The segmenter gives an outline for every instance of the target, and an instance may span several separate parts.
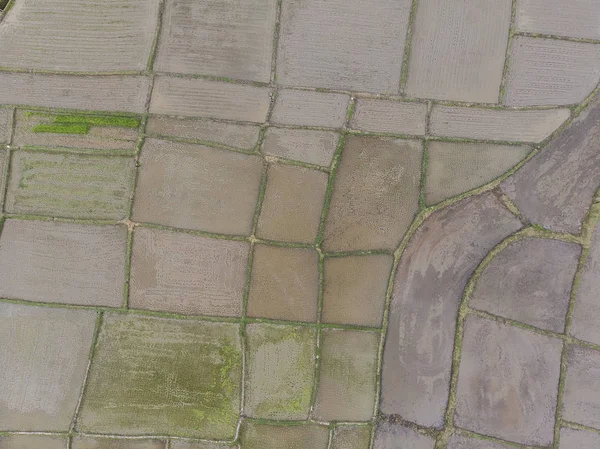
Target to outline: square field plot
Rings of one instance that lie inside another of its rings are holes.
[[[265,324],[248,324],[246,328],[247,348],[248,352],[245,385],[245,412],[249,417],[284,420],[307,420],[313,388],[316,342],[316,329],[308,326],[289,326]]]
[[[366,2],[362,0],[296,0],[283,2],[277,66],[277,80],[285,85],[306,86],[390,93],[398,93],[403,52],[411,4],[411,0],[382,0],[375,2]]]
[[[100,333],[78,422],[77,429],[88,433],[177,435],[210,439],[233,439],[240,411],[241,366],[242,358],[238,324],[165,319],[128,315],[107,315]]]
[[[127,235],[127,230],[124,226],[100,225],[91,225],[45,221],[14,220],[10,219],[4,223],[0,242],[0,297],[46,302],[85,305],[121,307],[123,300],[123,292],[125,281],[125,263]]]
[[[317,419],[325,421],[368,421],[372,419],[376,392],[376,382],[377,360],[380,337],[380,332],[324,329],[322,333],[320,374],[314,413]]]
[[[134,221],[156,223],[172,227],[192,229],[224,234],[250,234],[259,190],[263,163],[259,157],[197,145],[148,139],[142,151],[133,211]]]
[[[256,318],[267,318],[281,320],[314,322],[317,318],[318,290],[319,286],[318,255],[316,251],[310,249],[278,247],[263,245],[256,245],[254,255],[248,302],[248,316]]]
[[[67,431],[73,418],[83,384],[95,327],[96,313],[91,311],[46,308],[12,304],[0,304],[0,404],[0,428],[25,431]],[[0,438],[0,447],[17,448],[17,441],[4,441]],[[51,442],[38,441],[39,445],[26,446],[23,440],[24,447],[37,447],[54,448]]]
[[[0,40],[2,44],[2,51],[0,55],[0,67],[86,72],[140,71],[145,69],[149,58],[158,18],[159,0],[19,0],[0,25]]]
[[[511,17],[511,0],[420,0],[416,14],[411,43],[407,82],[405,93],[414,97],[448,100],[491,103],[497,103],[503,70]]]
[[[417,9],[411,44],[406,93],[412,96],[442,100],[470,101],[486,103],[497,103],[510,24],[511,0],[421,0]]]
[[[322,321],[326,323],[380,327],[382,321],[389,276],[392,267],[393,259],[391,255],[369,255],[367,256],[358,256],[326,258],[324,262],[324,284]]]
[[[291,242],[314,243],[318,232],[328,181],[328,174],[323,172],[302,167],[274,164],[270,164],[267,173],[267,185],[257,228],[257,236],[265,239]]]
[[[167,0],[162,25],[162,29],[155,69],[161,71],[191,74],[201,74],[264,82],[268,82],[270,78],[277,5],[277,0]]]
[[[222,316],[241,316],[242,300],[246,277],[249,243],[216,239],[176,232],[137,227],[133,241],[129,307],[172,312],[184,314],[196,314]]]

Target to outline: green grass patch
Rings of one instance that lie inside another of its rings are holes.
[[[4,13],[5,14],[11,9],[12,5],[13,4],[9,5],[10,1],[11,0],[0,0],[0,11],[1,9]]]
[[[84,123],[93,126],[116,127],[137,128],[140,124],[140,119],[136,117],[112,116],[100,116],[78,115],[57,115],[54,119],[54,123]]]
[[[89,125],[85,123],[43,123],[35,126],[32,131],[36,133],[46,133],[69,134],[81,134],[79,135],[87,134],[89,130]]]
[[[39,124],[33,127],[32,131],[36,133],[82,134],[87,134],[91,127],[112,127],[139,128],[141,120],[137,117],[119,116],[87,115],[83,114],[61,114],[57,115],[46,113],[31,112],[27,111],[27,116],[39,116],[48,117],[52,122]]]

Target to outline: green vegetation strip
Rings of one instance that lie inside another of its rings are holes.
[[[89,130],[89,125],[85,123],[43,123],[35,126],[32,131],[36,133],[46,133],[69,134],[87,134]]]
[[[42,115],[54,118],[51,123],[42,123],[33,127],[32,131],[36,133],[82,134],[87,134],[91,126],[104,127],[113,127],[138,128],[140,124],[140,119],[136,117],[117,116],[85,115],[81,114],[69,115],[59,115],[28,113],[28,115]]]
[[[57,115],[54,119],[54,123],[85,123],[89,125],[110,127],[113,126],[118,127],[137,128],[140,124],[140,119],[136,117],[110,116],[73,115]]]

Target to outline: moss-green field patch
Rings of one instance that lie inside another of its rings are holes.
[[[241,343],[239,336],[239,325],[230,323],[216,323],[123,315],[108,315],[101,331],[78,424],[79,430],[101,433],[174,435],[219,440],[230,440],[234,439],[239,414],[242,365]]]
[[[294,420],[307,419],[313,387],[313,377],[315,360],[316,332],[315,328],[265,324],[250,324],[246,327],[248,352],[247,361],[245,413],[250,416],[258,418]]]
[[[331,444],[330,449],[369,449],[370,445],[372,428],[370,425],[339,425],[335,427]]]
[[[375,332],[331,329],[324,329],[321,347],[321,359],[319,381],[314,412],[316,417],[321,421],[368,421],[372,420],[374,401],[375,403],[377,353],[379,341],[379,333]]]

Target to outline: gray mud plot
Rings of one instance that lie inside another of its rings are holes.
[[[129,214],[129,204],[135,169],[135,162],[133,158],[121,157],[104,157],[89,155],[21,151],[14,152],[12,157],[10,179],[7,191],[5,208],[10,213],[45,215],[49,216],[94,219],[123,219]]]
[[[500,185],[501,190],[512,199],[524,216],[531,221],[557,232],[579,233],[584,219],[600,182],[600,153],[598,149],[600,145],[600,97],[596,97],[576,118],[524,166]]]
[[[583,269],[575,303],[570,333],[578,338],[600,345],[600,328],[597,323],[600,323],[600,301],[598,301],[598,293],[600,290],[600,257],[600,223],[596,227],[588,256]]]
[[[540,328],[562,333],[565,328],[565,320],[569,303],[571,290],[581,251],[580,245],[550,239],[528,238],[512,243],[493,258],[483,271],[478,280],[469,303],[471,307],[482,310]]]
[[[0,72],[0,104],[13,104],[57,108],[143,113],[149,86],[149,79],[144,76],[124,76],[120,75],[106,76],[77,76]]]
[[[149,57],[158,17],[159,0],[87,0],[79,3],[69,0],[21,0],[16,2],[10,12],[0,24],[0,39],[3,49],[0,55],[0,66],[13,68],[89,72],[140,71],[145,69]]]
[[[125,259],[127,232],[124,227],[88,225],[45,221],[25,221],[8,219],[5,223],[0,241],[0,278],[4,279],[0,285],[0,297],[14,298],[32,301],[86,305],[119,307],[123,301],[123,289],[125,281]]]
[[[581,38],[600,39],[600,28],[597,23],[600,16],[600,2],[593,0],[572,1],[567,4],[562,0],[518,0],[515,21],[515,27],[518,31],[556,35]]]
[[[4,429],[27,431],[67,431],[73,417],[84,381],[96,320],[96,312],[90,311],[46,308],[14,304],[0,304],[0,364],[2,371],[0,378],[0,426]],[[48,441],[30,436],[20,441],[21,436],[9,436],[7,441],[0,437],[0,447],[12,449],[16,447],[54,449],[57,445],[55,441]]]
[[[7,144],[10,142],[12,130],[13,110],[11,109],[0,109],[0,144]]]
[[[560,432],[560,442],[559,449],[597,449],[600,445],[600,433],[595,431],[579,430],[568,428],[562,428]]]
[[[170,444],[170,448],[175,449],[240,449],[239,444],[220,443],[204,441],[195,441],[175,440],[171,440]]]
[[[166,442],[161,440],[153,439],[128,439],[111,437],[107,438],[99,437],[78,436],[74,437],[71,445],[72,449],[166,449]]]
[[[338,144],[339,134],[329,131],[279,128],[271,127],[266,130],[262,148],[263,153],[273,156],[327,167],[331,164],[333,156]]]
[[[499,177],[513,167],[531,151],[531,147],[526,146],[498,145],[483,143],[467,143],[437,142],[433,141],[428,143],[428,161],[425,187],[427,204],[433,204],[476,188],[485,184]]]
[[[600,44],[595,44],[579,42],[570,42],[562,40],[533,38],[520,36],[514,40],[510,57],[510,67],[506,89],[505,103],[509,106],[550,105],[568,105],[582,102],[595,87],[600,79]]]
[[[138,132],[139,118],[130,117],[122,118],[127,121],[129,126],[113,126],[93,124],[93,121],[105,120],[108,122],[113,117],[107,116],[65,115],[56,115],[47,113],[18,110],[16,116],[16,123],[13,144],[19,146],[35,146],[72,148],[129,150],[135,151],[138,138]]]
[[[298,0],[283,3],[277,65],[277,79],[285,85],[337,88],[386,93],[398,93],[403,52],[411,4],[410,0],[384,0],[376,2],[366,2],[362,0]]]
[[[570,346],[567,355],[567,367],[563,403],[563,420],[579,423],[592,428],[600,429],[600,378],[598,374],[600,370],[600,351],[576,346]]]
[[[62,436],[57,436],[34,434],[26,435],[28,434],[11,434],[11,435],[0,437],[0,449],[34,449],[38,448],[49,449],[64,449],[67,444],[67,438]]]
[[[461,435],[454,434],[450,439],[448,443],[447,449],[512,449],[515,447],[513,445],[505,444],[499,442],[493,441],[487,439],[471,438],[466,437]]]
[[[240,437],[243,449],[327,449],[329,438],[329,429],[327,426],[309,423],[289,426],[283,426],[264,424],[256,424],[249,422],[243,422],[240,431]]]
[[[205,118],[196,119],[192,118],[181,119],[172,117],[160,116],[151,116],[148,120],[146,128],[146,134],[155,137],[187,139],[191,141],[204,142],[208,144],[220,145],[249,151],[253,150],[258,141],[259,135],[260,127],[256,125],[245,124],[225,123]]]
[[[278,0],[168,0],[166,4],[159,48],[155,65],[155,69],[159,71],[192,74],[200,74],[234,78],[254,81],[269,82],[270,78],[273,47],[273,36],[275,25]]]
[[[323,246],[327,251],[340,251],[386,249],[395,249],[410,225],[418,209],[419,186],[421,174],[422,144],[418,141],[371,137],[347,136],[334,186],[324,231]]]
[[[428,436],[421,434],[410,428],[398,424],[386,422],[380,422],[377,426],[375,436],[374,449],[395,449],[399,447],[404,447],[412,449],[434,449],[435,444],[435,440]],[[403,446],[398,446],[401,442]]]
[[[466,199],[446,208],[437,211],[427,218],[413,236],[407,246],[399,263],[395,279],[382,368],[382,388],[381,411],[386,414],[399,414],[405,419],[427,427],[442,427],[450,387],[452,360],[457,316],[462,295],[469,278],[479,263],[491,249],[506,237],[521,228],[522,224],[490,192]]]
[[[344,124],[346,117],[346,112],[350,97],[346,94],[293,90],[282,90],[279,93],[275,102],[271,118],[271,122],[277,124],[307,126],[339,128]]]
[[[559,382],[562,342],[558,339],[539,334],[525,329],[470,315],[466,320],[456,397],[456,413],[454,419],[458,426],[475,432],[527,445],[548,446],[552,444]]]
[[[150,113],[184,116],[209,117],[217,119],[262,123],[266,120],[269,107],[271,90],[264,87],[257,87],[252,85],[236,84],[198,79],[191,79],[163,76],[159,76],[155,81],[150,108]]]
[[[262,168],[262,162],[259,157],[198,145],[147,139],[141,157],[133,210],[133,216],[136,221],[156,223],[174,227],[199,230],[216,233],[251,235],[254,213],[259,194]]]
[[[504,64],[504,60],[511,17],[511,0],[480,0],[476,1],[452,0],[419,0],[412,37],[407,83],[405,91],[408,95],[425,98],[492,103],[497,103]]]
[[[351,128],[365,131],[387,133],[415,135],[424,135],[426,131],[426,121],[427,105],[423,103],[365,99],[357,99],[354,114],[350,123]]]
[[[242,300],[246,278],[249,248],[249,243],[214,239],[175,232],[143,228],[138,227],[134,234],[132,254],[130,302],[130,307],[188,314],[195,314],[225,316],[241,316]]]
[[[519,142],[541,142],[549,136],[563,123],[569,118],[571,112],[567,109],[529,110],[503,110],[476,108],[441,106],[434,106],[430,120],[430,133],[436,136]]]

